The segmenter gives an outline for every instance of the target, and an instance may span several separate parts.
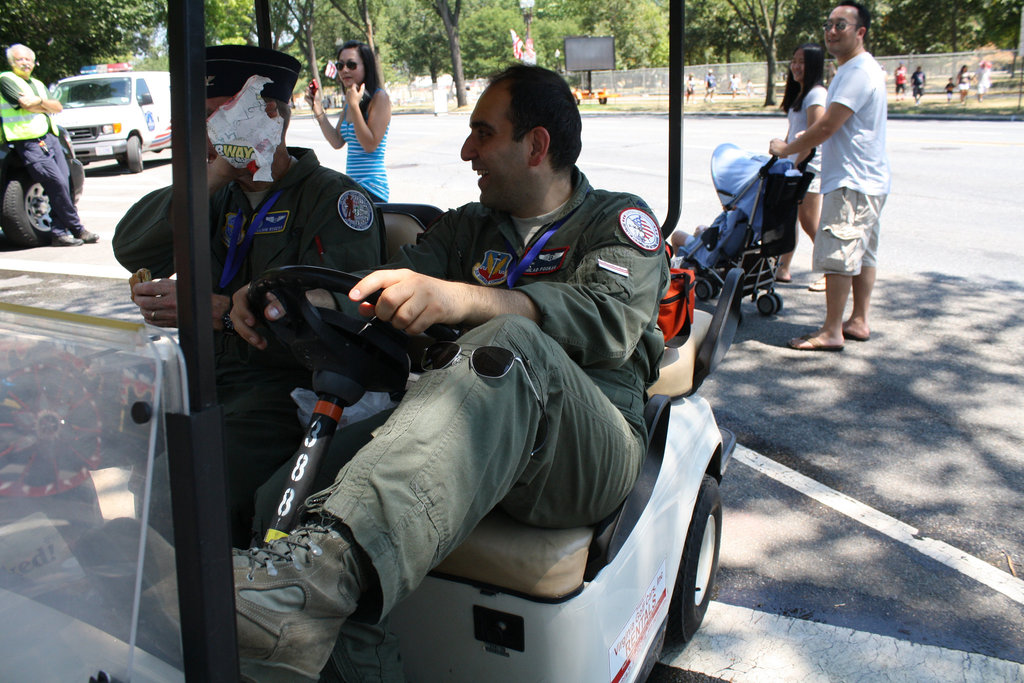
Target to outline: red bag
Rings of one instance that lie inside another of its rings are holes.
[[[695,274],[693,270],[676,268],[670,268],[670,282],[665,296],[660,302],[658,320],[658,326],[662,330],[666,343],[675,338],[681,336],[685,339],[689,334],[695,307],[695,294],[694,290]]]

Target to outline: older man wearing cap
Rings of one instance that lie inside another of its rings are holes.
[[[347,271],[373,268],[382,262],[385,251],[382,217],[363,188],[346,176],[321,166],[312,150],[286,147],[285,137],[290,115],[289,103],[301,64],[291,56],[272,50],[246,46],[207,47],[207,106],[209,142],[208,186],[210,199],[211,263],[214,288],[212,295],[218,397],[224,409],[233,544],[245,548],[250,544],[254,491],[292,454],[303,434],[290,393],[297,387],[310,388],[311,375],[283,345],[272,341],[266,349],[256,350],[235,334],[230,322],[231,295],[268,268],[295,264],[316,265]],[[112,242],[116,259],[129,270],[148,269],[156,280],[134,284],[132,296],[146,322],[163,327],[177,326],[176,296],[172,242],[171,187],[147,194],[127,212],[118,225]],[[244,103],[258,103],[264,115],[253,117],[243,114]]]

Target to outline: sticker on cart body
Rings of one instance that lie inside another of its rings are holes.
[[[665,561],[660,567],[629,620],[623,628],[608,652],[609,658],[609,680],[613,683],[618,683],[628,678],[636,668],[643,664],[639,659],[644,651],[644,647],[654,635],[653,628],[661,623],[667,615],[668,602]]]

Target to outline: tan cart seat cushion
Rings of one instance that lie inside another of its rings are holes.
[[[694,369],[698,350],[708,331],[712,320],[712,314],[695,309],[690,334],[685,343],[678,348],[666,347],[660,366],[660,377],[647,391],[648,396],[659,394],[675,397],[687,394],[693,386]]]
[[[497,508],[487,515],[463,543],[435,568],[436,572],[497,586],[521,593],[543,598],[559,598],[571,593],[581,586],[593,532],[591,526],[566,529],[544,529],[519,523]]]

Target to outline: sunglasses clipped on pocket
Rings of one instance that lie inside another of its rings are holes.
[[[440,370],[451,366],[463,355],[468,356],[471,369],[480,377],[496,379],[506,376],[517,361],[522,365],[530,388],[541,408],[541,415],[535,440],[531,455],[535,454],[545,443],[547,432],[547,421],[544,409],[544,404],[526,368],[526,362],[509,349],[493,346],[481,346],[468,351],[463,349],[460,344],[450,341],[441,341],[430,345],[424,352],[421,366],[425,370]]]

